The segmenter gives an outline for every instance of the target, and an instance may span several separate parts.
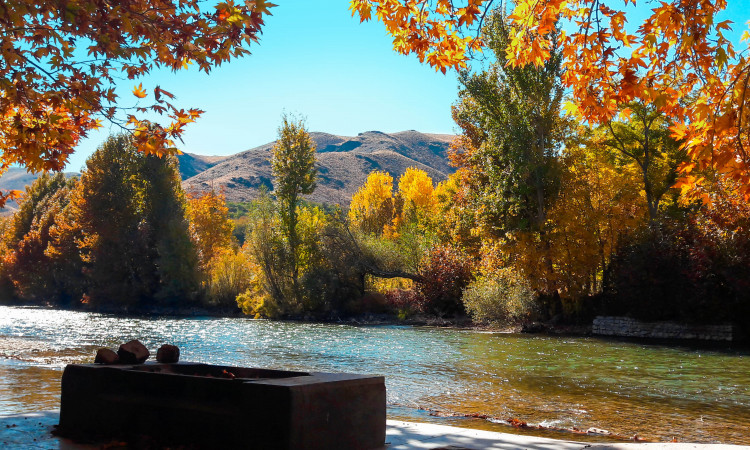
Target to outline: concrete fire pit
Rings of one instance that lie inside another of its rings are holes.
[[[59,435],[92,441],[120,439],[132,442],[147,439],[156,444],[184,444],[189,446],[273,449],[366,449],[384,447],[386,425],[385,386],[383,377],[336,373],[309,373],[188,363],[167,364],[148,363],[140,365],[68,365],[63,372]]]

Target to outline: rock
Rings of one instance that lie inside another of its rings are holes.
[[[142,343],[137,340],[132,340],[120,346],[117,353],[122,364],[141,364],[147,360],[150,355],[149,351]]]
[[[111,364],[115,364],[119,362],[119,358],[117,353],[110,349],[106,348],[101,348],[97,350],[97,351],[94,363],[101,364],[105,364],[109,365]]]
[[[178,347],[173,345],[165,344],[158,349],[156,358],[158,362],[163,363],[176,363],[179,361],[180,351]]]
[[[587,434],[594,435],[610,435],[611,433],[607,430],[590,427],[586,432]]]
[[[542,323],[538,322],[533,322],[529,323],[523,324],[522,329],[522,333],[540,333],[545,331],[545,327]]]

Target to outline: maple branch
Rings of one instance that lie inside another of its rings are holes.
[[[397,269],[395,270],[386,270],[378,267],[377,263],[370,261],[361,248],[357,240],[352,233],[347,224],[342,223],[342,227],[346,233],[348,244],[342,247],[347,248],[353,248],[357,259],[356,264],[364,271],[368,274],[381,278],[405,278],[419,283],[423,283],[427,280],[421,275],[402,271]],[[340,236],[335,233],[327,233],[324,235],[337,241]]]
[[[26,56],[25,56],[23,52],[19,52],[16,54],[30,65],[34,67],[49,78],[54,81],[57,81],[53,74],[49,72],[35,62],[30,59]]]
[[[479,40],[483,26],[484,21],[487,14],[494,0],[489,0],[486,4],[483,12],[478,22],[478,26],[476,36],[475,35],[475,40]],[[503,20],[505,20],[504,13],[506,12],[502,11],[503,16]]]
[[[739,152],[741,153],[741,157],[743,161],[748,162],[748,157],[744,147],[742,136],[742,125],[747,96],[747,91],[750,80],[750,71],[747,70],[750,66],[746,65],[740,72],[738,78],[745,72],[744,82],[742,88],[741,98],[738,100],[739,110],[737,116],[737,133],[736,138]]]

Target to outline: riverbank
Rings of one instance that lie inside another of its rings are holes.
[[[490,332],[419,326],[368,326],[251,320],[245,318],[175,317],[127,318],[75,311],[50,311],[45,309],[0,307],[0,414],[14,414],[59,408],[61,372],[67,364],[90,363],[99,347],[116,348],[121,343],[137,338],[153,352],[166,342],[180,347],[182,360],[238,367],[254,367],[301,371],[361,373],[386,376],[388,419],[429,423],[561,439],[582,439],[572,433],[546,432],[536,427],[588,430],[596,427],[627,438],[636,435],[651,442],[668,442],[674,438],[696,442],[750,445],[747,429],[750,422],[750,352],[746,349],[684,345],[658,345],[630,340]],[[515,430],[505,423],[513,418],[527,423],[529,430]]]
[[[665,443],[588,443],[461,428],[433,424],[388,420],[386,429],[385,450],[435,449],[453,448],[458,449],[499,449],[520,448],[574,450],[590,449],[595,450],[702,450],[741,449],[750,447],[719,444]],[[0,446],[6,449],[55,448],[77,450],[101,448],[101,444],[83,444],[52,435],[54,428],[59,422],[59,411],[53,410],[32,413],[0,416]],[[123,447],[117,443],[104,443],[111,447]]]
[[[355,315],[346,315],[332,314],[324,316],[317,316],[310,314],[271,320],[277,322],[320,324],[343,324],[367,326],[409,326],[447,328],[486,332],[521,333],[539,333],[555,335],[584,336],[591,336],[591,325],[564,324],[548,322],[535,322],[527,324],[507,325],[502,326],[485,323],[476,323],[468,316],[453,317],[449,318],[420,314],[401,319],[396,314],[374,313],[362,313]],[[205,317],[216,318],[250,318],[239,309],[223,308],[215,308],[203,306],[183,306],[127,309],[119,308],[76,308],[57,305],[43,305],[28,303],[0,305],[1,306],[28,308],[37,308],[55,311],[65,311],[102,314],[119,318],[156,318],[160,317],[187,318]]]
[[[405,318],[400,318],[393,314],[375,313],[363,313],[355,316],[338,315],[316,316],[310,315],[280,319],[259,319],[263,321],[296,324],[324,324],[366,326],[398,326],[429,327],[486,333],[507,333],[569,337],[596,337],[607,340],[641,342],[658,345],[675,346],[686,346],[699,348],[736,349],[750,348],[750,340],[747,335],[743,335],[743,339],[736,340],[716,339],[718,340],[673,338],[658,336],[593,333],[593,324],[573,324],[554,320],[545,322],[537,321],[523,324],[502,326],[488,323],[477,323],[467,316],[447,318],[428,315],[415,315]],[[124,311],[120,309],[86,309],[46,305],[16,304],[3,306],[100,314],[119,319],[146,319],[169,318],[180,319],[203,318],[224,318],[254,320],[237,309],[221,309],[195,306],[181,307],[165,307]]]

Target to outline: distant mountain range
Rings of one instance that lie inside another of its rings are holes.
[[[355,137],[341,136],[319,132],[310,132],[311,137],[316,144],[318,174],[316,190],[307,199],[322,203],[348,205],[353,194],[362,186],[370,172],[378,170],[390,173],[394,178],[394,185],[407,168],[416,167],[428,173],[436,183],[445,179],[455,170],[449,165],[447,154],[453,135],[425,134],[415,131],[406,131],[389,134],[370,130]],[[224,190],[228,201],[249,201],[257,197],[263,185],[272,191],[271,150],[275,141],[231,156],[208,156],[186,153],[178,156],[183,187],[188,192],[199,192],[211,189]],[[10,168],[0,179],[0,190],[22,190],[39,176],[28,173],[23,168]],[[0,213],[11,214],[18,206],[11,201]],[[78,173],[67,173],[69,177]]]
[[[389,134],[375,131],[361,133],[354,138],[318,132],[310,132],[311,137],[317,146],[317,159],[318,175],[316,191],[306,198],[315,202],[347,205],[354,193],[365,181],[370,172],[378,170],[390,173],[396,183],[399,176],[409,167],[416,167],[425,171],[437,182],[444,180],[454,169],[449,165],[447,154],[453,135],[425,134],[415,131],[406,131]],[[208,158],[200,155],[186,154],[179,156],[184,189],[188,192],[197,192],[212,189],[224,189],[227,199],[231,201],[249,201],[256,198],[262,185],[272,191],[271,152],[274,142],[266,144],[222,159]]]

